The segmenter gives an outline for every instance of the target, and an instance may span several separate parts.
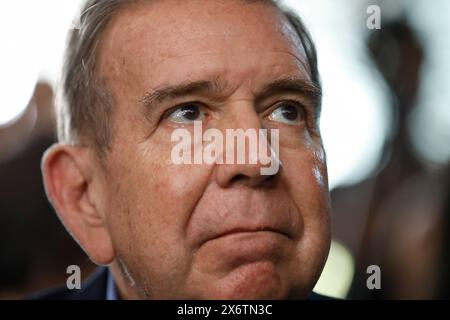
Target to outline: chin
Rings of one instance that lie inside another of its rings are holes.
[[[287,298],[289,294],[289,290],[287,281],[281,277],[280,273],[272,263],[268,261],[258,261],[240,266],[231,271],[228,275],[221,279],[219,284],[207,299],[222,299],[245,300],[262,300],[283,299]]]

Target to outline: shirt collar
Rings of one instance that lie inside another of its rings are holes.
[[[114,279],[110,271],[108,270],[107,280],[106,293],[106,300],[119,300],[117,292],[117,290]]]

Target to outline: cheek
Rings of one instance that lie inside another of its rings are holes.
[[[166,228],[166,233],[173,233],[177,230],[180,231],[187,220],[197,200],[201,197],[210,175],[210,171],[199,165],[175,165],[171,159],[171,153],[172,147],[169,135],[157,133],[146,141],[137,144],[136,140],[128,139],[119,144],[114,158],[111,162],[111,169],[115,178],[112,184],[112,202],[119,201],[127,203],[131,213],[131,219],[138,215],[145,221],[151,221],[151,225],[155,225]]]
[[[209,177],[209,171],[199,166],[174,165],[164,160],[165,151],[156,146],[151,148],[137,148],[132,152],[123,150],[111,161],[110,170],[113,174],[108,189],[110,193],[108,211],[111,218],[109,222],[114,244],[118,254],[133,271],[130,271],[135,279],[144,283],[159,281],[170,273],[174,281],[180,281],[176,274],[183,274],[187,269],[191,260],[189,249],[186,243],[185,230],[186,224],[196,203],[203,193],[207,181]],[[172,274],[166,270],[172,270]]]
[[[329,219],[330,205],[326,167],[322,149],[318,147],[316,150],[306,149],[293,151],[285,155],[283,159],[283,172],[289,193],[296,204],[302,217],[303,227],[302,236],[297,246],[296,253],[296,261],[301,261],[302,268],[298,269],[298,265],[292,266],[293,270],[298,270],[299,275],[296,279],[299,281],[298,288],[304,288],[306,284],[302,283],[303,279],[313,279],[317,280],[320,275],[328,254],[330,242],[330,223]],[[310,290],[316,281],[312,281]]]
[[[299,209],[302,217],[304,228],[304,237],[309,238],[317,238],[317,241],[324,241],[329,235],[329,217],[330,205],[325,157],[321,147],[311,148],[292,150],[285,153],[282,159],[283,165],[283,172],[289,193]]]

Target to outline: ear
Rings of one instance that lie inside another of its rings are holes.
[[[89,256],[94,263],[104,265],[109,264],[114,260],[115,256],[111,238],[108,231],[104,206],[104,188],[102,188],[102,179],[97,158],[89,148],[65,145],[52,145],[45,154],[42,161],[42,167],[44,182],[47,194],[59,217],[69,232]]]

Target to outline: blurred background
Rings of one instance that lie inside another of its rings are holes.
[[[353,299],[435,299],[450,297],[450,26],[450,0],[400,0],[374,1],[360,0],[285,0],[286,4],[297,10],[311,32],[317,47],[324,92],[321,128],[327,154],[332,202],[333,240],[331,252],[323,274],[316,287],[317,292],[337,297]],[[66,232],[47,201],[41,180],[40,160],[45,149],[55,141],[54,98],[67,31],[74,26],[73,19],[83,0],[0,0],[0,299],[19,299],[37,290],[65,284],[67,266],[75,264],[81,267],[83,278],[96,268]],[[381,290],[369,290],[366,284],[369,265],[378,265],[381,271]],[[370,30],[366,23],[371,14],[366,11],[371,4],[381,8],[381,29]]]

